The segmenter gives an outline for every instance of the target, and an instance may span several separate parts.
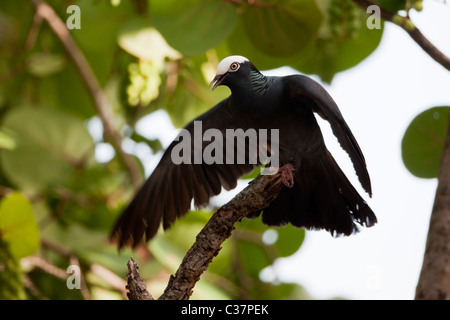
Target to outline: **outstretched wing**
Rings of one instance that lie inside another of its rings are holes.
[[[214,163],[206,165],[205,161],[198,163],[193,159],[196,152],[202,153],[204,149],[215,141],[203,141],[202,137],[204,132],[209,129],[216,129],[224,138],[226,129],[245,129],[240,119],[232,114],[229,103],[229,99],[225,99],[209,111],[194,120],[185,127],[185,132],[191,137],[190,146],[191,160],[186,163],[175,164],[172,158],[172,151],[177,148],[176,154],[182,157],[186,156],[177,151],[180,147],[179,143],[187,143],[181,139],[173,141],[163,155],[158,165],[117,221],[111,234],[111,238],[118,242],[119,249],[127,244],[135,247],[145,235],[146,241],[150,240],[157,232],[162,222],[165,230],[178,218],[188,213],[193,199],[196,206],[206,205],[211,197],[220,193],[222,187],[228,190],[235,188],[238,178],[244,174],[252,171],[256,165],[249,164],[249,160],[243,164],[226,164],[225,151],[226,144],[223,140],[223,164]],[[201,137],[198,133],[200,127],[195,121],[201,122]],[[235,149],[235,159],[238,151]]]
[[[294,75],[283,78],[289,95],[298,100],[306,102],[304,105],[311,106],[312,110],[330,123],[333,133],[337,138],[341,146],[349,155],[353,163],[357,175],[361,184],[367,193],[371,196],[372,192],[370,178],[366,167],[366,163],[362,152],[356,140],[333,99],[323,87],[315,81],[303,75]]]

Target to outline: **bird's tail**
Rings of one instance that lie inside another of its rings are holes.
[[[278,226],[290,223],[298,227],[304,227],[308,229],[324,229],[330,232],[333,236],[348,235],[358,232],[358,224],[367,227],[373,226],[377,221],[374,213],[352,185],[329,152],[327,151],[326,156],[320,158],[310,159],[303,158],[299,169],[295,171],[294,184],[292,188],[283,187],[278,197],[272,202],[270,206],[263,210],[262,219],[265,224],[273,226]]]

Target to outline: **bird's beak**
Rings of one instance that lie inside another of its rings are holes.
[[[210,90],[215,90],[223,81],[226,75],[226,73],[223,74],[217,75],[216,75],[212,81],[211,80],[209,87],[212,89]]]

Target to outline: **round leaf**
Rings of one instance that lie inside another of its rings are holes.
[[[415,176],[423,178],[432,178],[437,177],[439,169],[449,123],[450,110],[449,106],[432,107],[415,117],[408,127],[404,135],[402,142],[402,159],[407,169]]]
[[[0,204],[0,236],[4,241],[8,243],[10,253],[17,259],[27,256],[34,253],[38,249],[40,241],[39,240],[38,227],[30,204],[28,201],[22,194],[15,192],[3,198]]]
[[[187,0],[183,1],[169,0],[151,1],[152,22],[171,46],[185,55],[190,56],[201,54],[223,42],[233,29],[237,19],[236,6],[226,1],[206,0]]]
[[[16,142],[13,136],[11,136],[9,132],[4,132],[4,130],[0,128],[0,150],[1,148],[5,149],[12,150],[16,147]]]
[[[134,18],[123,25],[119,33],[118,42],[120,47],[126,51],[142,60],[154,60],[161,62],[167,57],[173,59],[177,59],[181,57],[180,53],[170,47],[166,41],[156,29],[152,28],[146,20],[142,18]]]
[[[254,237],[257,235],[259,241],[261,241],[261,246],[264,246],[276,253],[276,257],[286,257],[292,255],[299,249],[303,242],[305,235],[305,229],[295,227],[289,224],[282,227],[273,228],[263,224],[261,217],[259,217],[252,219],[244,219],[237,227],[238,231],[244,233],[250,231]],[[262,241],[264,232],[268,230],[273,231],[276,235],[275,241],[267,244]]]
[[[275,229],[278,234],[277,240],[273,245],[278,252],[280,257],[287,257],[295,253],[299,249],[303,242],[305,237],[305,228],[298,228],[293,226],[290,224],[283,227],[277,228]]]
[[[258,49],[262,52],[271,56],[288,56],[297,53],[306,46],[315,34],[320,25],[322,14],[314,1],[306,0],[296,1],[267,1],[262,5],[251,5],[247,7],[242,17],[244,29],[248,40]],[[241,36],[241,41],[245,41]]]
[[[43,108],[22,107],[13,109],[4,119],[3,126],[15,134],[17,146],[14,150],[2,150],[0,159],[5,176],[14,184],[24,190],[31,192],[42,190],[52,184],[69,182],[77,167],[82,163],[86,164],[93,159],[94,147],[93,141],[82,121],[74,116],[55,110]]]
[[[39,97],[39,101],[45,101],[46,106],[52,107],[58,109],[74,114],[84,119],[90,118],[96,115],[96,111],[93,100],[85,84],[81,81],[75,66],[71,64],[67,64],[64,71],[45,77],[41,78],[37,87]]]
[[[65,57],[61,54],[57,54],[45,52],[41,52],[39,53],[35,53],[30,56],[28,60],[28,72],[34,75],[39,77],[43,77],[51,75],[59,72],[64,69],[66,62]]]
[[[378,46],[381,40],[384,26],[382,20],[380,23],[380,29],[368,29],[367,24],[368,14],[360,8],[351,0],[322,0],[321,7],[326,17],[316,37],[295,61],[291,66],[305,73],[319,75],[325,82],[330,82],[336,73],[350,68],[358,64],[372,53]]]
[[[257,277],[262,269],[268,266],[273,262],[270,258],[263,246],[253,242],[247,241],[238,241],[237,245],[239,256],[239,263],[245,271],[246,274],[250,274],[253,277]]]
[[[72,29],[71,34],[74,38],[82,51],[94,73],[102,86],[106,83],[112,71],[115,67],[113,63],[117,63],[117,55],[114,53],[117,47],[117,37],[119,30],[125,21],[127,21],[134,16],[134,9],[131,1],[121,1],[120,5],[116,6],[111,5],[106,1],[77,0],[76,5],[80,6],[81,15],[80,30]]]
[[[383,21],[381,21],[380,29],[369,29],[366,24],[368,15],[350,0],[345,0],[346,7],[341,0],[318,0],[324,19],[317,18],[317,21],[322,21],[320,28],[309,41],[304,43],[300,51],[296,52],[292,51],[289,55],[275,55],[268,50],[262,50],[259,44],[255,41],[243,41],[243,36],[247,33],[244,19],[239,21],[227,41],[223,56],[227,54],[239,54],[247,57],[261,70],[273,69],[283,66],[289,66],[304,73],[319,75],[325,81],[330,82],[336,73],[357,65],[374,51],[380,43],[383,31]],[[336,7],[341,11],[336,13]]]
[[[291,57],[277,57],[271,56],[260,50],[250,41],[243,41],[243,36],[245,33],[242,18],[237,24],[231,35],[227,39],[226,46],[219,47],[220,56],[223,58],[229,55],[236,54],[242,55],[250,59],[255,66],[260,70],[267,70],[276,68],[287,65],[291,65],[295,63],[295,59]]]

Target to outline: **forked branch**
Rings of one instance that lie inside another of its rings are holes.
[[[197,236],[195,242],[185,256],[175,275],[171,276],[167,287],[159,300],[187,300],[191,296],[193,288],[214,257],[219,253],[222,243],[231,236],[235,223],[239,221],[250,213],[264,209],[276,198],[281,190],[282,184],[279,173],[274,175],[261,175],[250,182],[248,186],[229,202],[216,211],[205,226]],[[130,281],[128,285],[130,293],[129,297],[140,296],[138,292],[131,292],[135,286],[130,286]]]

